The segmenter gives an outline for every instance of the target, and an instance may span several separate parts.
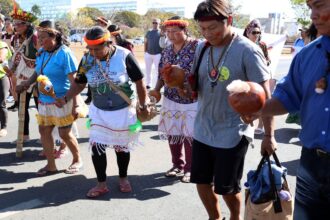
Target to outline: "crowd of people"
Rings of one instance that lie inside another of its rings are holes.
[[[319,38],[313,37],[312,42],[298,41],[295,46],[305,46],[295,56],[288,75],[278,83],[272,95],[270,86],[271,75],[269,65],[271,61],[266,44],[261,41],[262,27],[256,19],[248,24],[242,37],[232,29],[233,19],[230,5],[227,0],[204,0],[198,6],[194,15],[205,41],[194,40],[188,33],[189,22],[178,16],[174,16],[161,23],[159,18],[152,19],[152,29],[145,34],[145,53],[146,73],[145,77],[134,55],[134,45],[125,39],[119,26],[102,17],[96,19],[97,24],[86,31],[84,38],[88,50],[78,63],[69,47],[69,43],[60,26],[52,21],[45,20],[34,26],[35,16],[27,12],[23,15],[14,10],[10,18],[0,17],[5,28],[0,41],[0,137],[7,136],[8,114],[5,101],[9,90],[15,101],[13,109],[19,107],[21,96],[26,94],[24,140],[29,141],[29,104],[32,96],[38,110],[37,119],[43,152],[47,160],[46,165],[36,172],[39,177],[58,173],[55,161],[56,155],[54,129],[58,132],[60,141],[71,151],[72,161],[64,173],[71,174],[79,173],[83,165],[76,136],[72,131],[83,101],[79,100],[79,94],[88,86],[89,122],[89,140],[91,155],[97,178],[97,184],[87,192],[86,197],[96,198],[109,192],[106,173],[107,165],[106,149],[111,148],[115,150],[119,173],[119,190],[125,194],[133,190],[128,178],[128,168],[130,161],[130,152],[139,145],[139,114],[149,115],[151,111],[150,106],[151,94],[159,94],[164,90],[158,127],[160,139],[168,141],[172,167],[164,173],[166,177],[180,177],[182,183],[196,183],[198,194],[210,219],[221,219],[219,195],[223,198],[230,212],[230,220],[240,219],[242,202],[241,181],[246,153],[255,133],[255,129],[250,123],[259,118],[257,133],[262,135],[261,154],[271,155],[276,149],[274,115],[289,113],[299,113],[302,128],[300,137],[303,147],[297,178],[294,219],[328,219],[330,202],[330,171],[329,98],[330,33],[329,0],[310,0],[306,3],[311,9],[313,26],[310,33],[317,31]],[[238,114],[229,105],[227,87],[233,80],[257,82],[264,90],[267,101],[263,110],[255,114]],[[164,72],[168,66],[183,77],[181,86],[172,86]],[[49,91],[38,81],[38,77],[46,77],[53,90]],[[151,74],[152,63],[157,70],[156,77]]]

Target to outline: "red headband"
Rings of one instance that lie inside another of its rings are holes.
[[[172,26],[187,27],[189,24],[189,22],[184,20],[166,20],[168,21],[164,21],[163,24],[166,28],[168,26]]]
[[[110,32],[107,31],[102,37],[98,39],[92,40],[87,39],[85,35],[84,40],[87,44],[87,45],[92,46],[101,44],[105,42],[109,41],[110,37]]]

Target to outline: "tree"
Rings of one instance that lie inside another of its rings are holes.
[[[98,17],[100,16],[104,16],[102,12],[99,9],[90,7],[83,7],[78,10],[77,17],[80,18],[88,18],[92,20],[93,20]]]
[[[189,19],[188,22],[189,22],[188,31],[190,35],[196,38],[202,38],[202,34],[200,33],[198,23],[193,19]]]
[[[297,17],[297,22],[303,26],[306,26],[310,24],[311,23],[310,16],[310,10],[307,6],[306,4],[306,0],[290,0],[291,2],[292,7],[294,10]]]
[[[129,27],[138,27],[140,24],[141,20],[141,16],[138,14],[134,12],[128,11],[120,11],[119,13],[118,11],[114,17],[114,18],[113,22],[118,23],[124,24],[128,26]]]
[[[9,17],[11,12],[13,11],[13,1],[11,0],[0,0],[0,13],[7,17]],[[17,8],[19,8],[19,4],[15,1]]]
[[[34,4],[31,8],[31,12],[36,16],[39,17],[41,15],[41,11],[40,6],[39,6],[35,4],[35,6]]]

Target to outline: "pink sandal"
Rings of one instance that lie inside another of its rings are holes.
[[[94,188],[90,189],[86,195],[89,198],[96,198],[101,196],[109,192],[109,189],[107,187],[103,188],[93,187]]]
[[[121,192],[126,193],[132,192],[132,189],[130,184],[128,180],[127,182],[125,182],[119,183],[119,188]]]

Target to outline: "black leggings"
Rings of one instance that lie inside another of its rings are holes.
[[[9,88],[9,80],[7,76],[5,76],[0,79],[0,117],[1,129],[5,129],[7,126],[8,112],[6,106],[6,99],[8,94]]]
[[[30,93],[26,92],[26,97],[25,108],[25,112],[24,129],[24,135],[29,135],[29,120],[30,122],[29,114],[28,110],[31,97],[33,93],[33,92]],[[33,97],[35,102],[36,108],[38,108],[38,99],[37,97]],[[18,98],[18,105],[20,101],[20,99],[21,93],[20,95],[19,93]]]
[[[98,181],[99,182],[105,182],[107,175],[106,177],[107,160],[105,151],[103,152],[98,151],[94,145],[92,148],[93,153],[92,158],[93,164],[95,169]],[[127,172],[130,159],[130,153],[128,152],[116,152],[117,162],[117,163],[119,170],[119,177],[123,178],[127,176]]]

